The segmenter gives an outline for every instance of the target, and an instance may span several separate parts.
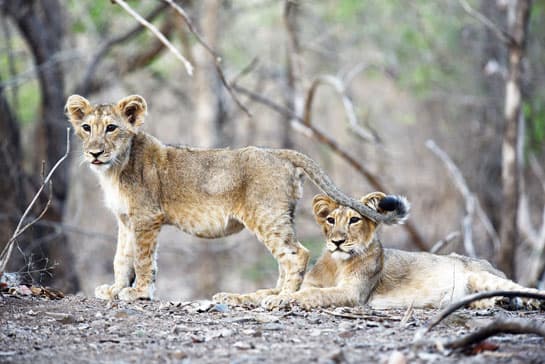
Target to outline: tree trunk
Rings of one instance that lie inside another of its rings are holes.
[[[196,44],[194,53],[197,66],[195,70],[196,104],[194,127],[195,144],[201,147],[213,147],[222,145],[222,127],[224,117],[221,84],[215,68],[215,60],[200,44]],[[200,2],[196,2],[195,6],[199,5],[200,22],[201,34],[211,48],[217,51],[218,43],[221,1],[215,0],[204,0]]]
[[[507,50],[504,43],[498,41],[497,34],[485,27],[480,43],[480,54],[481,62],[479,71],[482,76],[482,84],[488,100],[482,107],[482,117],[483,126],[477,136],[480,145],[478,151],[480,158],[469,165],[469,169],[463,170],[470,184],[490,186],[479,190],[479,199],[495,227],[499,230],[501,223],[502,188],[500,183],[502,166],[498,155],[501,155],[503,127],[504,126],[505,78],[502,70],[507,69]],[[481,0],[480,11],[493,22],[503,29],[506,25],[505,10],[496,2],[492,3],[487,0]],[[485,65],[485,72],[481,72],[483,63]],[[492,67],[493,71],[486,71]]]
[[[68,124],[64,115],[64,74],[59,58],[62,46],[63,31],[63,12],[58,0],[19,0],[17,1],[0,1],[1,10],[14,21],[32,53],[38,74],[41,97],[41,114],[36,130],[34,148],[34,173],[31,177],[37,186],[40,179],[42,161],[45,161],[46,171],[65,153],[66,128]],[[40,270],[54,265],[53,276],[42,273],[38,279],[41,284],[53,284],[66,291],[76,291],[79,285],[73,266],[74,260],[63,232],[41,225],[36,225],[28,238],[32,241],[23,247],[25,253],[34,256],[33,261],[37,261],[40,266],[31,268]],[[56,223],[61,223],[68,182],[68,163],[64,163],[56,171],[53,177],[53,194],[51,206],[43,218]],[[26,204],[32,197],[35,191],[30,191],[22,200]],[[12,144],[21,143],[18,136],[13,135]],[[12,211],[17,214],[21,211]]]
[[[26,178],[22,172],[22,167],[19,125],[7,101],[3,90],[0,85],[0,135],[2,135],[0,142],[0,170],[3,171],[0,175],[0,211],[0,251],[3,250],[7,242],[10,238],[17,224],[17,217],[21,215],[24,208],[22,204],[25,199],[25,192]],[[24,259],[13,259],[7,270],[17,269],[24,264]]]
[[[505,92],[505,122],[502,149],[502,202],[500,235],[501,243],[498,260],[499,266],[509,277],[514,278],[515,266],[515,254],[519,238],[518,233],[517,222],[519,199],[519,176],[521,156],[521,150],[518,146],[523,118],[522,111],[522,95],[521,88],[523,68],[522,62],[526,40],[531,2],[530,0],[514,0],[509,3],[510,8],[508,12],[508,29],[512,40],[508,45],[508,75]]]
[[[300,47],[297,35],[298,30],[297,21],[299,10],[299,5],[294,1],[286,0],[284,4],[284,12],[283,17],[286,34],[286,83],[285,102],[286,108],[295,112],[295,114],[300,115],[302,110],[301,69],[300,54]],[[292,118],[286,116],[283,125],[284,127],[281,136],[282,148],[293,148],[293,144],[291,126]]]

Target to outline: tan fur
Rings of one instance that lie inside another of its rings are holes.
[[[314,267],[305,277],[300,291],[293,293],[267,297],[261,302],[265,308],[274,309],[295,303],[307,309],[326,306],[352,306],[365,303],[374,308],[403,308],[412,305],[416,308],[440,307],[473,293],[498,289],[538,292],[534,289],[525,288],[506,278],[504,274],[491,266],[487,261],[474,259],[455,254],[443,256],[422,252],[410,252],[392,249],[383,249],[377,235],[377,224],[363,217],[354,210],[340,205],[326,196],[320,195],[315,198],[313,203],[316,220],[321,226],[326,237],[326,249]],[[362,198],[362,202],[377,208],[380,200],[386,196],[378,191]],[[479,308],[488,307],[495,304],[495,300],[481,300],[472,305]],[[539,301],[523,298],[523,303],[530,307],[539,307]],[[349,223],[354,216],[362,219],[356,223]],[[344,240],[338,250],[335,243]]]
[[[116,104],[92,105],[83,97],[74,94],[67,100],[66,113],[76,133],[82,141],[84,159],[97,174],[103,190],[106,204],[118,219],[118,240],[114,263],[114,284],[97,287],[95,294],[98,298],[132,300],[139,298],[151,298],[155,276],[156,239],[162,225],[171,224],[190,234],[206,238],[217,238],[238,232],[245,227],[254,232],[278,261],[280,274],[276,288],[249,295],[240,295],[223,293],[215,296],[215,300],[232,303],[254,302],[267,295],[292,292],[299,289],[308,261],[308,251],[296,240],[293,224],[293,214],[297,200],[301,197],[303,172],[326,193],[337,201],[354,206],[366,216],[377,221],[388,220],[375,211],[348,197],[338,190],[314,161],[300,153],[289,150],[274,150],[251,147],[236,150],[220,149],[201,149],[167,146],[139,129],[147,112],[147,105],[143,98],[136,95],[125,97]],[[136,277],[135,286],[128,287],[133,273]]]

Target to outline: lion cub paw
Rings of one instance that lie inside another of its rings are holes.
[[[254,298],[249,294],[239,294],[222,292],[214,295],[212,299],[216,302],[226,304],[233,306],[242,305],[255,305],[257,304]]]
[[[112,300],[116,298],[121,288],[117,288],[115,285],[111,285],[105,284],[95,288],[95,297],[100,299],[107,300]]]
[[[119,292],[118,296],[120,300],[127,301],[127,302],[134,301],[140,299],[147,300],[151,299],[147,292],[139,290],[135,288],[131,287],[126,287],[128,288],[124,288]]]
[[[288,295],[281,294],[279,295],[271,295],[264,298],[261,302],[261,307],[268,310],[277,310],[285,308],[290,306],[295,301],[292,297]]]

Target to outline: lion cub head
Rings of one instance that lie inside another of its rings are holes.
[[[325,195],[316,195],[313,201],[313,210],[316,220],[321,227],[326,238],[326,247],[334,259],[346,260],[354,256],[360,255],[364,253],[373,240],[378,224],[370,219],[364,217],[356,211],[348,207],[340,205],[329,197]],[[391,224],[398,224],[403,223],[408,216],[410,206],[408,202],[404,197],[398,196],[387,196],[381,192],[374,192],[362,197],[361,202],[380,213],[385,214],[390,214],[390,218]]]
[[[147,109],[146,101],[140,96],[134,95],[123,98],[117,104],[97,105],[91,105],[87,99],[78,95],[72,95],[68,99],[65,107],[65,111],[76,133],[82,142],[84,160],[89,163],[95,171],[104,172],[112,167],[123,163],[128,154],[133,136],[138,132],[139,127],[143,124]]]

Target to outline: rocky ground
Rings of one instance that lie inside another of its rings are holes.
[[[0,363],[127,363],[146,362],[169,363],[173,362],[194,363],[381,363],[457,363],[461,362],[482,363],[545,363],[545,339],[535,335],[499,335],[488,339],[485,343],[462,350],[451,351],[440,347],[443,341],[475,331],[499,317],[525,319],[545,325],[545,314],[537,311],[508,311],[501,308],[483,311],[459,310],[425,336],[418,344],[413,343],[415,335],[438,312],[429,310],[396,310],[378,311],[360,307],[351,309],[343,308],[306,312],[295,308],[289,311],[267,312],[260,309],[236,308],[215,304],[209,301],[181,302],[140,301],[135,303],[107,302],[81,296],[69,296],[59,300],[5,294],[0,296]]]

